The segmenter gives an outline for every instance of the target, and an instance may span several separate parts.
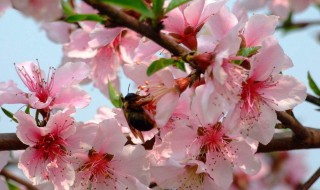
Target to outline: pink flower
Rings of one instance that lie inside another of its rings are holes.
[[[280,74],[280,72],[292,66],[292,62],[284,53],[282,49],[274,38],[270,37],[263,41],[262,46],[259,53],[250,58],[251,67],[249,77],[242,85],[241,100],[237,105],[233,113],[235,118],[239,118],[234,125],[239,127],[242,133],[266,145],[271,139],[274,133],[274,127],[277,121],[277,119],[275,111],[284,111],[292,108],[306,99],[306,87],[294,78],[293,77]]]
[[[206,172],[208,171],[202,170],[205,168],[203,163],[198,161],[194,161],[178,162],[169,158],[166,162],[161,165],[157,166],[152,166],[150,171],[156,182],[159,187],[167,189],[190,189],[194,190],[211,189],[222,189],[216,183],[216,181]]]
[[[153,100],[143,108],[153,117],[156,122],[157,126],[161,128],[165,125],[171,116],[171,114],[175,108],[179,99],[180,94],[186,89],[189,82],[189,78],[183,78],[175,79],[170,71],[166,69],[164,69],[156,73],[149,77],[146,75],[147,65],[143,64],[138,65],[136,64],[128,64],[124,66],[124,71],[127,76],[133,80],[138,84],[138,94],[144,96],[146,95]]]
[[[17,130],[17,136],[23,143],[29,146],[23,154],[21,155],[18,167],[23,170],[24,174],[36,185],[44,182],[48,180],[52,181],[56,189],[68,189],[73,183],[75,175],[70,159],[70,156],[72,152],[80,148],[80,142],[74,137],[77,137],[76,128],[74,119],[70,117],[68,112],[59,112],[51,116],[45,127],[38,127],[32,117],[19,110],[15,115],[19,123]],[[87,136],[91,135],[85,130]],[[79,130],[79,135],[82,130]]]
[[[144,174],[143,167],[145,163],[145,152],[143,148],[139,146],[124,146],[127,140],[122,133],[115,119],[109,119],[99,123],[99,128],[93,141],[91,149],[87,149],[88,152],[74,155],[74,163],[76,170],[76,176],[75,183],[73,187],[77,189],[86,189],[90,187],[94,189],[107,189],[111,188],[116,189],[130,189],[134,190],[147,189],[149,188],[143,184],[148,184],[147,178]],[[140,182],[141,179],[144,183]]]
[[[201,29],[203,25],[209,17],[216,13],[226,2],[225,0],[218,0],[212,3],[208,3],[204,0],[195,0],[186,5],[184,5],[171,11],[166,15],[168,18],[164,20],[165,30],[170,33],[180,42],[182,43],[190,49],[195,50],[197,49],[197,42],[196,35]]]
[[[16,65],[16,69],[21,79],[31,93],[24,93],[18,89],[12,81],[0,84],[0,89],[5,90],[7,87],[6,91],[0,92],[1,100],[1,104],[10,103],[20,103],[29,104],[32,108],[39,109],[44,109],[63,108],[69,106],[73,106],[81,108],[86,106],[90,100],[89,96],[83,91],[75,85],[85,78],[89,72],[89,68],[83,63],[72,63],[70,62],[65,64],[56,70],[51,67],[47,79],[44,78],[44,72],[40,70],[39,66],[32,62],[24,62]]]
[[[249,10],[255,10],[261,8],[267,4],[272,13],[280,17],[281,20],[285,20],[288,16],[290,12],[292,12],[296,13],[304,11],[313,1],[311,0],[273,0],[269,1],[263,0],[242,0],[240,3]]]
[[[37,20],[40,21],[52,21],[58,19],[62,16],[62,9],[59,0],[26,0],[22,1],[18,0],[12,0],[12,6],[16,9],[22,12],[24,15],[32,17]]]

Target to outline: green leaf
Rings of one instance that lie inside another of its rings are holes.
[[[150,76],[156,72],[166,67],[171,65],[175,66],[180,69],[185,71],[184,64],[184,62],[180,60],[170,59],[164,58],[160,58],[160,59],[155,61],[151,63],[147,70],[147,75]]]
[[[20,188],[14,184],[8,181],[7,182],[7,183],[9,190],[20,190]]]
[[[113,4],[121,7],[124,8],[136,11],[140,13],[143,17],[152,18],[154,18],[155,15],[153,13],[144,2],[143,0],[100,0],[103,2]]]
[[[17,123],[19,122],[14,118],[14,114],[9,111],[6,109],[2,107],[1,108],[2,110],[5,115]]]
[[[161,18],[163,15],[163,10],[164,0],[152,0],[152,8],[153,12],[156,17]]]
[[[165,11],[165,13],[167,13],[179,6],[188,2],[192,0],[171,0],[171,1]]]
[[[183,71],[186,72],[185,63],[182,61],[177,61],[174,65],[174,66]]]
[[[76,14],[74,15],[69,16],[64,20],[67,22],[71,23],[75,23],[80,21],[84,21],[86,20],[99,22],[101,23],[105,21],[105,19],[99,15],[95,14]]]
[[[73,8],[69,2],[62,0],[61,0],[61,4],[63,11],[64,15],[69,16],[74,15],[75,13]]]
[[[320,96],[320,90],[315,82],[312,77],[309,71],[308,72],[308,79],[310,88],[311,88],[316,95]]]
[[[25,113],[28,114],[30,114],[30,107],[29,104],[25,110]]]
[[[121,97],[120,95],[114,87],[111,82],[108,82],[109,97],[111,102],[116,108],[120,108],[122,105]]]
[[[244,47],[239,50],[237,54],[237,55],[245,57],[250,57],[258,52],[258,50],[262,47],[260,46],[256,46],[254,47]]]

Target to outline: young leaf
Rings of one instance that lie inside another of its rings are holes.
[[[154,14],[153,13],[144,2],[143,0],[102,0],[102,2],[104,2],[116,5],[121,7],[124,8],[136,11],[140,13],[143,17],[152,18],[154,18]]]
[[[258,52],[258,50],[262,47],[260,46],[256,46],[254,47],[246,47],[242,48],[238,51],[237,55],[245,57],[250,57]]]
[[[61,0],[61,4],[63,11],[64,15],[69,16],[74,15],[75,13],[72,6],[71,6],[69,2],[62,0]]]
[[[14,184],[8,181],[7,182],[7,183],[9,190],[20,190],[20,188]]]
[[[1,108],[2,110],[5,115],[17,123],[19,122],[14,118],[14,114],[9,111],[6,109],[2,107]]]
[[[30,106],[27,106],[26,110],[25,108],[25,113],[28,114],[30,114]]]
[[[102,17],[96,14],[77,14],[69,16],[65,19],[66,22],[73,23],[81,21],[85,21],[86,20],[99,22],[101,23],[105,21],[106,20]]]
[[[315,82],[312,77],[309,71],[308,74],[308,79],[310,88],[311,88],[316,95],[320,96],[320,90]]]
[[[182,61],[176,61],[176,64],[175,62],[174,66],[183,71],[186,72],[185,63]]]
[[[169,59],[165,58],[160,58],[160,59],[155,61],[151,63],[147,70],[147,75],[150,76],[156,72],[168,66],[173,65],[180,69],[185,71],[184,64],[184,63],[180,60]],[[182,64],[180,63],[182,62]]]
[[[163,15],[163,10],[164,0],[152,0],[152,8],[153,12],[156,17],[161,18]]]
[[[108,82],[109,97],[111,102],[116,108],[120,108],[122,105],[121,97],[120,95],[114,87],[111,82]]]
[[[171,0],[171,1],[165,11],[165,13],[167,13],[179,6],[188,2],[192,0]]]

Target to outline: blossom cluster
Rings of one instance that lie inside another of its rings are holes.
[[[30,92],[23,92],[14,81],[0,82],[0,104],[24,104],[34,110],[35,115],[21,111],[16,112],[13,117],[18,121],[17,136],[25,144],[29,146],[21,156],[18,166],[35,185],[50,181],[56,189],[148,189],[151,182],[164,189],[227,189],[232,185],[234,171],[242,171],[250,175],[258,173],[261,166],[259,158],[255,154],[259,143],[267,145],[274,135],[277,122],[276,112],[290,110],[306,99],[306,87],[295,78],[284,74],[285,70],[293,66],[291,59],[287,56],[273,35],[278,22],[279,16],[256,14],[249,18],[229,10],[225,0],[208,1],[204,0],[195,0],[170,11],[162,20],[162,32],[172,40],[195,53],[186,57],[183,71],[177,67],[167,67],[149,76],[147,71],[151,63],[159,59],[170,59],[170,53],[155,43],[126,28],[120,27],[107,28],[102,24],[91,21],[80,21],[76,24],[71,24],[58,20],[63,14],[59,1],[29,1],[12,1],[12,7],[41,22],[49,38],[55,42],[62,44],[64,56],[61,66],[56,69],[51,67],[47,78],[39,63],[31,61],[15,64],[18,75]],[[108,98],[110,93],[109,83],[119,90],[120,80],[119,73],[121,69],[137,86],[137,92],[129,94],[122,99],[122,108],[100,108],[96,117],[92,121],[78,122],[72,117],[76,109],[86,107],[90,101],[89,95],[78,85],[90,81]],[[80,1],[74,8],[78,14],[98,14],[97,10]]]

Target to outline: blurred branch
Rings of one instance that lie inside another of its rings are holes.
[[[292,130],[295,135],[297,139],[303,140],[309,138],[309,134],[306,128],[296,119],[292,116],[287,113],[288,112],[281,112],[277,112],[276,111],[278,120],[282,122],[282,124],[286,126]]]
[[[307,94],[306,101],[310,103],[314,104],[318,106],[320,106],[320,99],[310,94]]]
[[[312,26],[320,25],[320,21],[304,21],[300,22],[286,22],[283,24],[277,27],[276,29],[284,29],[286,31],[294,30],[299,29],[303,29],[307,27]]]
[[[318,169],[305,184],[302,185],[300,189],[303,190],[308,190],[320,176],[320,168],[318,168]]]
[[[16,175],[7,169],[3,169],[1,172],[1,175],[5,176],[8,179],[10,179],[24,186],[29,190],[37,190],[39,189],[34,186],[28,181]]]
[[[272,152],[277,151],[284,151],[302,149],[320,148],[320,129],[310,128],[305,127],[306,130],[308,134],[308,136],[306,139],[302,140],[296,137],[296,136],[292,131],[288,131],[280,133],[276,133],[269,144],[265,145],[259,144],[257,152],[260,153]]]
[[[0,133],[0,151],[7,150],[22,150],[27,148],[28,146],[22,143],[18,138],[15,133]]]

